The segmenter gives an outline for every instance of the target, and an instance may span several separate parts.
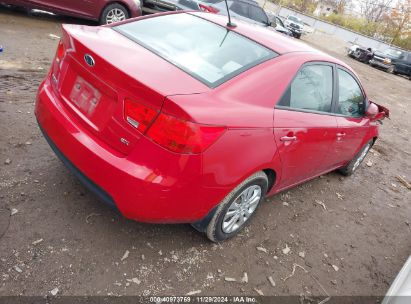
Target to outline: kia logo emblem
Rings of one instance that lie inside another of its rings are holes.
[[[89,65],[91,67],[93,67],[95,64],[94,58],[91,55],[87,54],[84,57],[84,59],[88,66]]]

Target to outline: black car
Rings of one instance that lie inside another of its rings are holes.
[[[215,4],[219,4],[222,0],[143,0],[142,2],[143,4],[142,9],[144,13],[154,13],[171,11],[184,10],[195,10],[208,12],[213,13],[219,13],[220,10],[214,7]],[[242,0],[257,6],[259,5],[255,0]],[[232,1],[238,1],[234,0]]]
[[[385,70],[389,73],[400,74],[407,76],[411,79],[411,52],[397,49],[393,48],[390,48],[382,52],[380,51],[375,51],[373,58],[369,62],[371,66],[377,67]]]
[[[143,13],[154,13],[171,11],[184,10],[201,10],[200,3],[196,1],[192,0],[144,0],[142,9]]]
[[[268,17],[263,8],[260,7],[255,1],[251,0],[228,0],[227,2],[231,17],[246,21],[246,22],[253,23],[264,26],[271,26],[271,22]],[[216,10],[218,14],[227,15],[227,13],[225,1],[219,1],[211,6]]]
[[[349,56],[361,62],[368,64],[372,59],[374,55],[372,48],[367,48],[358,46],[353,52],[349,52]]]

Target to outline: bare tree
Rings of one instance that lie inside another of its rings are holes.
[[[360,7],[362,15],[364,16],[367,21],[372,22],[377,22],[381,21],[384,15],[388,14],[392,10],[391,6],[394,0],[360,0]]]

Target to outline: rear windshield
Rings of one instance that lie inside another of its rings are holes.
[[[210,87],[215,87],[235,76],[269,59],[276,57],[279,54],[245,37],[214,23],[189,14],[184,14],[173,14],[154,17],[120,25],[113,28],[115,30],[163,58]]]

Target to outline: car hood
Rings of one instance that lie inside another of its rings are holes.
[[[375,50],[374,55],[379,57],[391,59],[395,60],[399,58],[390,55],[384,54],[384,53],[380,51],[376,51]]]

